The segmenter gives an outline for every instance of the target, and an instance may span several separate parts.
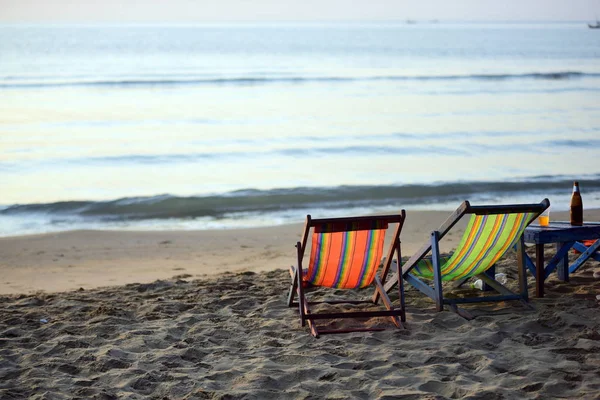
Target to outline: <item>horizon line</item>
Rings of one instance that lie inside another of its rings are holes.
[[[306,25],[317,24],[390,24],[413,25],[448,24],[476,24],[481,23],[508,24],[565,23],[589,23],[591,19],[581,20],[521,19],[517,20],[468,19],[463,20],[455,19],[442,19],[436,18],[420,19],[407,18],[403,19],[375,19],[371,20],[349,19],[296,20],[216,20],[194,21],[94,21],[6,21],[0,20],[0,26],[27,25],[177,25],[184,26],[207,25],[253,25],[286,24],[301,24]]]

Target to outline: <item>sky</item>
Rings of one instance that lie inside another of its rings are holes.
[[[600,0],[0,0],[0,23],[54,23],[135,22],[191,23],[200,22],[311,21],[374,21],[403,20],[478,21],[594,21],[600,14]]]

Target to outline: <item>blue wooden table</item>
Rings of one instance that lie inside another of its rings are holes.
[[[536,297],[544,297],[544,281],[556,268],[559,279],[569,281],[569,274],[574,272],[591,257],[600,262],[600,255],[597,251],[600,246],[600,223],[585,222],[583,226],[574,226],[567,222],[555,221],[544,227],[534,223],[527,227],[524,233],[524,243],[534,243],[536,247],[536,264],[526,255],[525,260],[527,267],[536,278]],[[548,243],[556,243],[556,255],[544,266],[544,246]],[[581,252],[580,257],[569,266],[568,262],[568,252],[572,247]],[[581,242],[585,240],[596,240],[592,245],[586,246]]]

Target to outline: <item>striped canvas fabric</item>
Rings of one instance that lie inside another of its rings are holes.
[[[316,226],[312,238],[311,253],[308,270],[303,280],[313,285],[344,289],[354,289],[369,286],[373,281],[382,257],[383,249],[387,227],[387,223],[365,222],[361,223],[347,223],[325,224]]]
[[[507,250],[514,246],[527,226],[537,214],[531,213],[517,213],[513,214],[481,215],[472,215],[456,251],[448,258],[441,258],[442,280],[446,281],[459,279],[476,275],[482,273],[489,268],[505,254]],[[433,278],[433,267],[431,257],[420,261],[411,272],[425,278]]]

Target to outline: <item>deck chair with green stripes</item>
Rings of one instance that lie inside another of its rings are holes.
[[[297,243],[297,265],[290,268],[290,273],[292,277],[288,299],[288,307],[298,306],[302,325],[308,324],[312,335],[317,337],[321,334],[383,330],[383,328],[359,326],[328,329],[317,328],[316,321],[350,318],[390,317],[393,323],[399,328],[403,327],[402,323],[405,319],[403,284],[401,277],[397,277],[400,305],[395,307],[383,289],[383,285],[388,274],[394,255],[400,260],[400,234],[405,218],[405,210],[396,215],[388,215],[342,218],[313,219],[308,214],[301,241]],[[331,306],[326,304],[352,304],[369,303],[375,306],[373,299],[359,300],[347,300],[348,295],[334,300],[308,301],[307,296],[307,289],[316,287],[331,288],[340,293],[339,289],[360,289],[369,287],[375,282],[375,291],[382,300],[385,310],[341,311],[330,310]],[[381,262],[388,228],[391,223],[396,225],[385,260]],[[302,268],[310,230],[313,231],[308,269]],[[324,310],[314,311],[309,307],[319,303]],[[383,265],[381,275],[377,276],[378,268]],[[298,294],[298,302],[294,301],[294,296]]]
[[[403,265],[398,267],[404,279],[417,289],[434,300],[438,311],[442,311],[445,304],[449,305],[451,309],[467,319],[474,317],[465,310],[457,308],[457,304],[466,303],[519,300],[527,305],[528,297],[524,251],[523,234],[526,227],[542,213],[550,204],[548,199],[544,199],[540,204],[495,205],[473,206],[467,201],[463,202],[438,230],[432,232],[430,240]],[[514,293],[495,279],[495,264],[507,251],[516,246],[517,251],[519,286],[519,293]],[[442,281],[456,281],[458,287],[471,277],[476,277],[483,280],[483,291],[495,291],[500,294],[465,298],[448,298],[443,295]],[[466,228],[456,250],[448,257],[440,257],[439,241],[466,215],[471,215]],[[393,276],[385,285],[386,293],[391,290],[396,281]]]

